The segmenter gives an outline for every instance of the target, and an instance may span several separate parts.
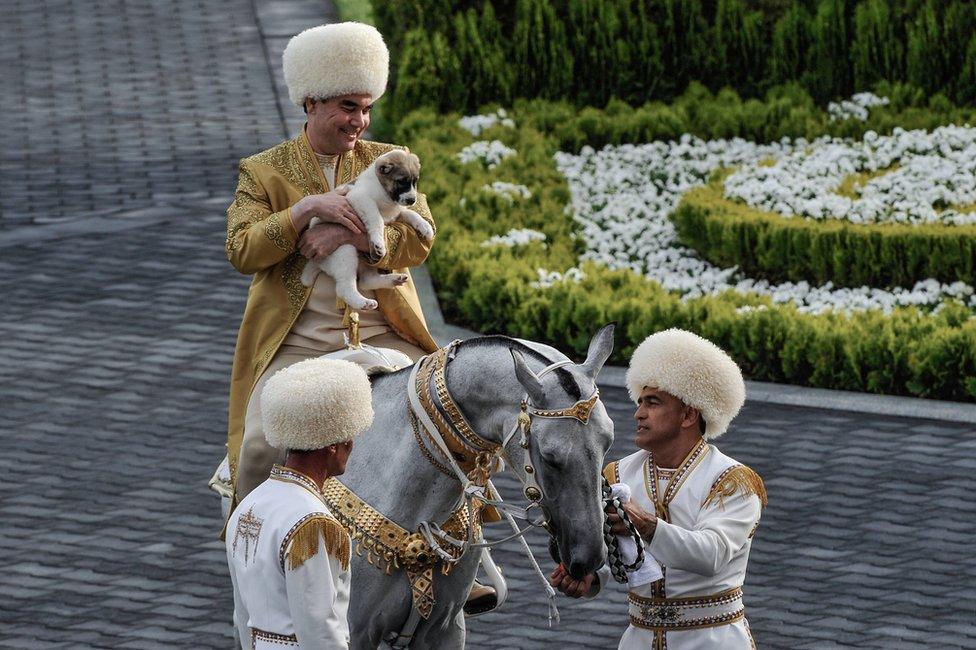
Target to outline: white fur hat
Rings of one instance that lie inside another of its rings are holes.
[[[732,358],[715,344],[693,333],[678,329],[668,329],[649,336],[634,351],[626,376],[626,381],[631,397],[636,402],[645,386],[665,391],[700,411],[706,423],[705,439],[713,439],[722,435],[745,402],[745,386],[740,368]]]
[[[350,440],[370,426],[373,419],[370,383],[364,370],[357,364],[342,360],[312,358],[294,364],[278,371],[267,381],[261,393],[261,413],[265,436],[271,446],[280,449],[313,450]]]
[[[302,108],[306,97],[325,99],[347,94],[370,94],[374,101],[384,94],[389,74],[389,52],[381,34],[372,26],[355,22],[345,22],[314,27],[303,31],[290,40],[283,53],[283,72],[291,101]]]

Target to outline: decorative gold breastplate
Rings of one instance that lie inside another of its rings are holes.
[[[404,568],[411,585],[414,604],[425,619],[429,617],[433,607],[433,569],[440,561],[442,574],[448,575],[455,564],[448,562],[441,562],[438,554],[419,532],[411,533],[383,515],[334,478],[330,478],[325,483],[322,490],[323,498],[332,513],[346,529],[355,543],[355,552],[361,557],[365,551],[367,562],[391,575],[394,569]],[[466,504],[462,504],[441,527],[444,532],[458,539],[466,538],[470,515],[473,519],[472,525],[474,536],[480,536],[480,508],[471,514]],[[449,545],[441,549],[457,560],[463,552],[457,547]]]

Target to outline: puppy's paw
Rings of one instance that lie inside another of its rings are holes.
[[[362,306],[357,309],[362,310],[373,310],[377,309],[378,305],[377,301],[370,299],[364,299]]]
[[[408,275],[399,273],[394,273],[389,275],[393,286],[402,286],[408,281],[409,277]]]
[[[382,240],[375,240],[370,242],[370,254],[373,260],[380,260],[385,256],[386,252],[385,242]]]
[[[418,235],[423,241],[428,242],[432,241],[435,232],[428,222],[422,220],[417,224],[416,229]]]

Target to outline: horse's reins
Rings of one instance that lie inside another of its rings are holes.
[[[585,425],[599,397],[598,389],[589,397],[563,409],[541,409],[531,404],[527,393],[523,394],[517,420],[499,445],[477,435],[469,425],[447,389],[445,371],[460,341],[455,342],[415,363],[408,382],[411,411],[447,462],[456,479],[460,482],[463,496],[468,502],[470,514],[465,540],[459,540],[443,531],[435,522],[421,522],[420,531],[443,562],[457,563],[466,550],[473,548],[488,548],[518,538],[537,575],[545,587],[549,601],[550,621],[559,619],[554,590],[545,577],[524,538],[526,532],[535,527],[549,528],[549,516],[542,504],[545,494],[538,482],[530,451],[532,417],[557,418],[574,418]],[[521,433],[519,445],[525,450],[523,464],[515,473],[522,484],[523,494],[531,503],[524,508],[505,503],[489,478],[500,457],[514,467],[507,449],[517,433]],[[503,514],[514,532],[510,536],[491,542],[474,540],[475,501],[493,507]],[[475,468],[467,473],[461,468],[445,437],[445,433],[475,454]],[[536,374],[537,378],[574,362],[566,359],[551,364]],[[431,397],[429,381],[434,381],[437,395],[446,418],[442,415]],[[460,549],[461,553],[450,553],[442,548],[441,542]],[[537,508],[543,513],[541,518],[533,519],[530,512]],[[525,520],[529,524],[520,529],[514,517]]]

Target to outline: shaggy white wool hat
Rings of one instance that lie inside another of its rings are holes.
[[[294,364],[278,371],[266,383],[260,395],[263,427],[269,444],[278,449],[315,450],[352,439],[371,425],[373,418],[370,383],[364,370],[357,364],[342,360],[311,358]]]
[[[626,381],[631,397],[636,402],[645,386],[665,391],[701,412],[706,424],[705,439],[713,439],[722,435],[745,402],[745,386],[740,368],[732,358],[715,344],[693,333],[678,329],[668,329],[649,336],[634,351],[626,376]]]
[[[370,94],[374,101],[384,94],[389,74],[389,52],[381,34],[372,26],[355,22],[345,22],[314,27],[301,32],[290,40],[283,53],[283,72],[291,101],[302,108],[306,97],[324,99],[349,94]]]

